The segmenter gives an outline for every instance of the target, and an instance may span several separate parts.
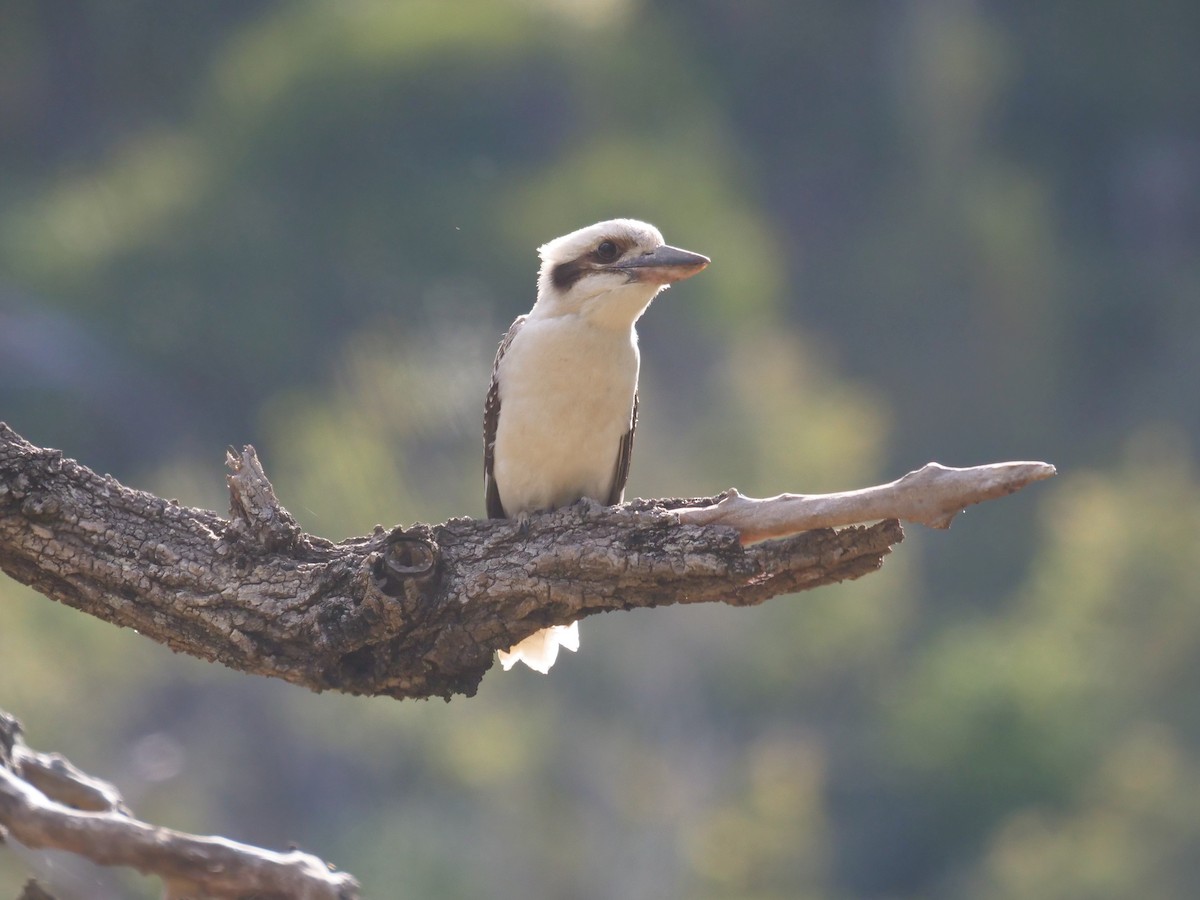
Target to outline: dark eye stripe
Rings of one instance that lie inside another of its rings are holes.
[[[608,265],[620,258],[634,246],[634,240],[618,237],[612,237],[604,240],[593,249],[579,258],[558,264],[551,271],[551,281],[559,291],[565,292],[577,283],[584,275],[600,266]],[[600,253],[605,244],[611,244],[613,248],[612,254]]]
[[[584,274],[588,271],[590,267],[585,267],[583,260],[577,259],[554,266],[551,272],[551,278],[554,285],[558,290],[565,292],[575,285]]]

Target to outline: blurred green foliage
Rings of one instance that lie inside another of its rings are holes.
[[[481,514],[481,404],[497,337],[532,301],[539,243],[614,214],[650,219],[674,242],[712,255],[711,269],[660,298],[642,322],[642,416],[629,493],[652,496],[835,490],[894,476],[931,458],[953,464],[1040,457],[1060,465],[1058,481],[963,515],[947,535],[911,534],[878,576],[748,610],[681,608],[587,620],[581,649],[551,675],[491,675],[476,698],[443,705],[315,695],[188,660],[0,581],[0,704],[24,719],[31,741],[117,782],[140,815],[167,825],[281,847],[294,841],[360,876],[371,897],[1058,898],[1191,897],[1200,878],[1200,579],[1197,574],[1200,329],[1200,8],[1180,1],[1005,6],[945,0],[886,3],[569,0],[59,4],[23,1],[0,9],[0,416],[28,438],[184,503],[223,508],[222,448],[255,442],[281,498],[309,530],[334,539],[397,523]],[[0,895],[36,871],[69,897],[155,896],[155,884],[0,847]]]

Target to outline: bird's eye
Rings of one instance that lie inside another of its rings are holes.
[[[599,244],[595,252],[598,259],[602,262],[612,262],[617,258],[619,250],[616,244],[610,240],[605,240]]]

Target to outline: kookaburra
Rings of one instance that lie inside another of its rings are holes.
[[[484,430],[486,507],[489,518],[523,518],[531,513],[567,506],[585,498],[610,506],[622,502],[637,419],[637,389],[640,361],[635,324],[657,294],[672,283],[695,275],[710,263],[707,257],[667,245],[654,226],[628,218],[593,224],[541,246],[537,299],[531,311],[515,320],[500,344],[486,401]],[[498,656],[506,671],[520,660],[539,672],[547,672],[556,659],[559,646],[578,649],[578,628],[576,623],[542,629]]]

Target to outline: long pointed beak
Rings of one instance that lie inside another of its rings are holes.
[[[664,245],[651,251],[616,264],[614,268],[625,271],[630,281],[640,281],[665,285],[686,279],[702,271],[711,262],[708,257],[672,246]]]

